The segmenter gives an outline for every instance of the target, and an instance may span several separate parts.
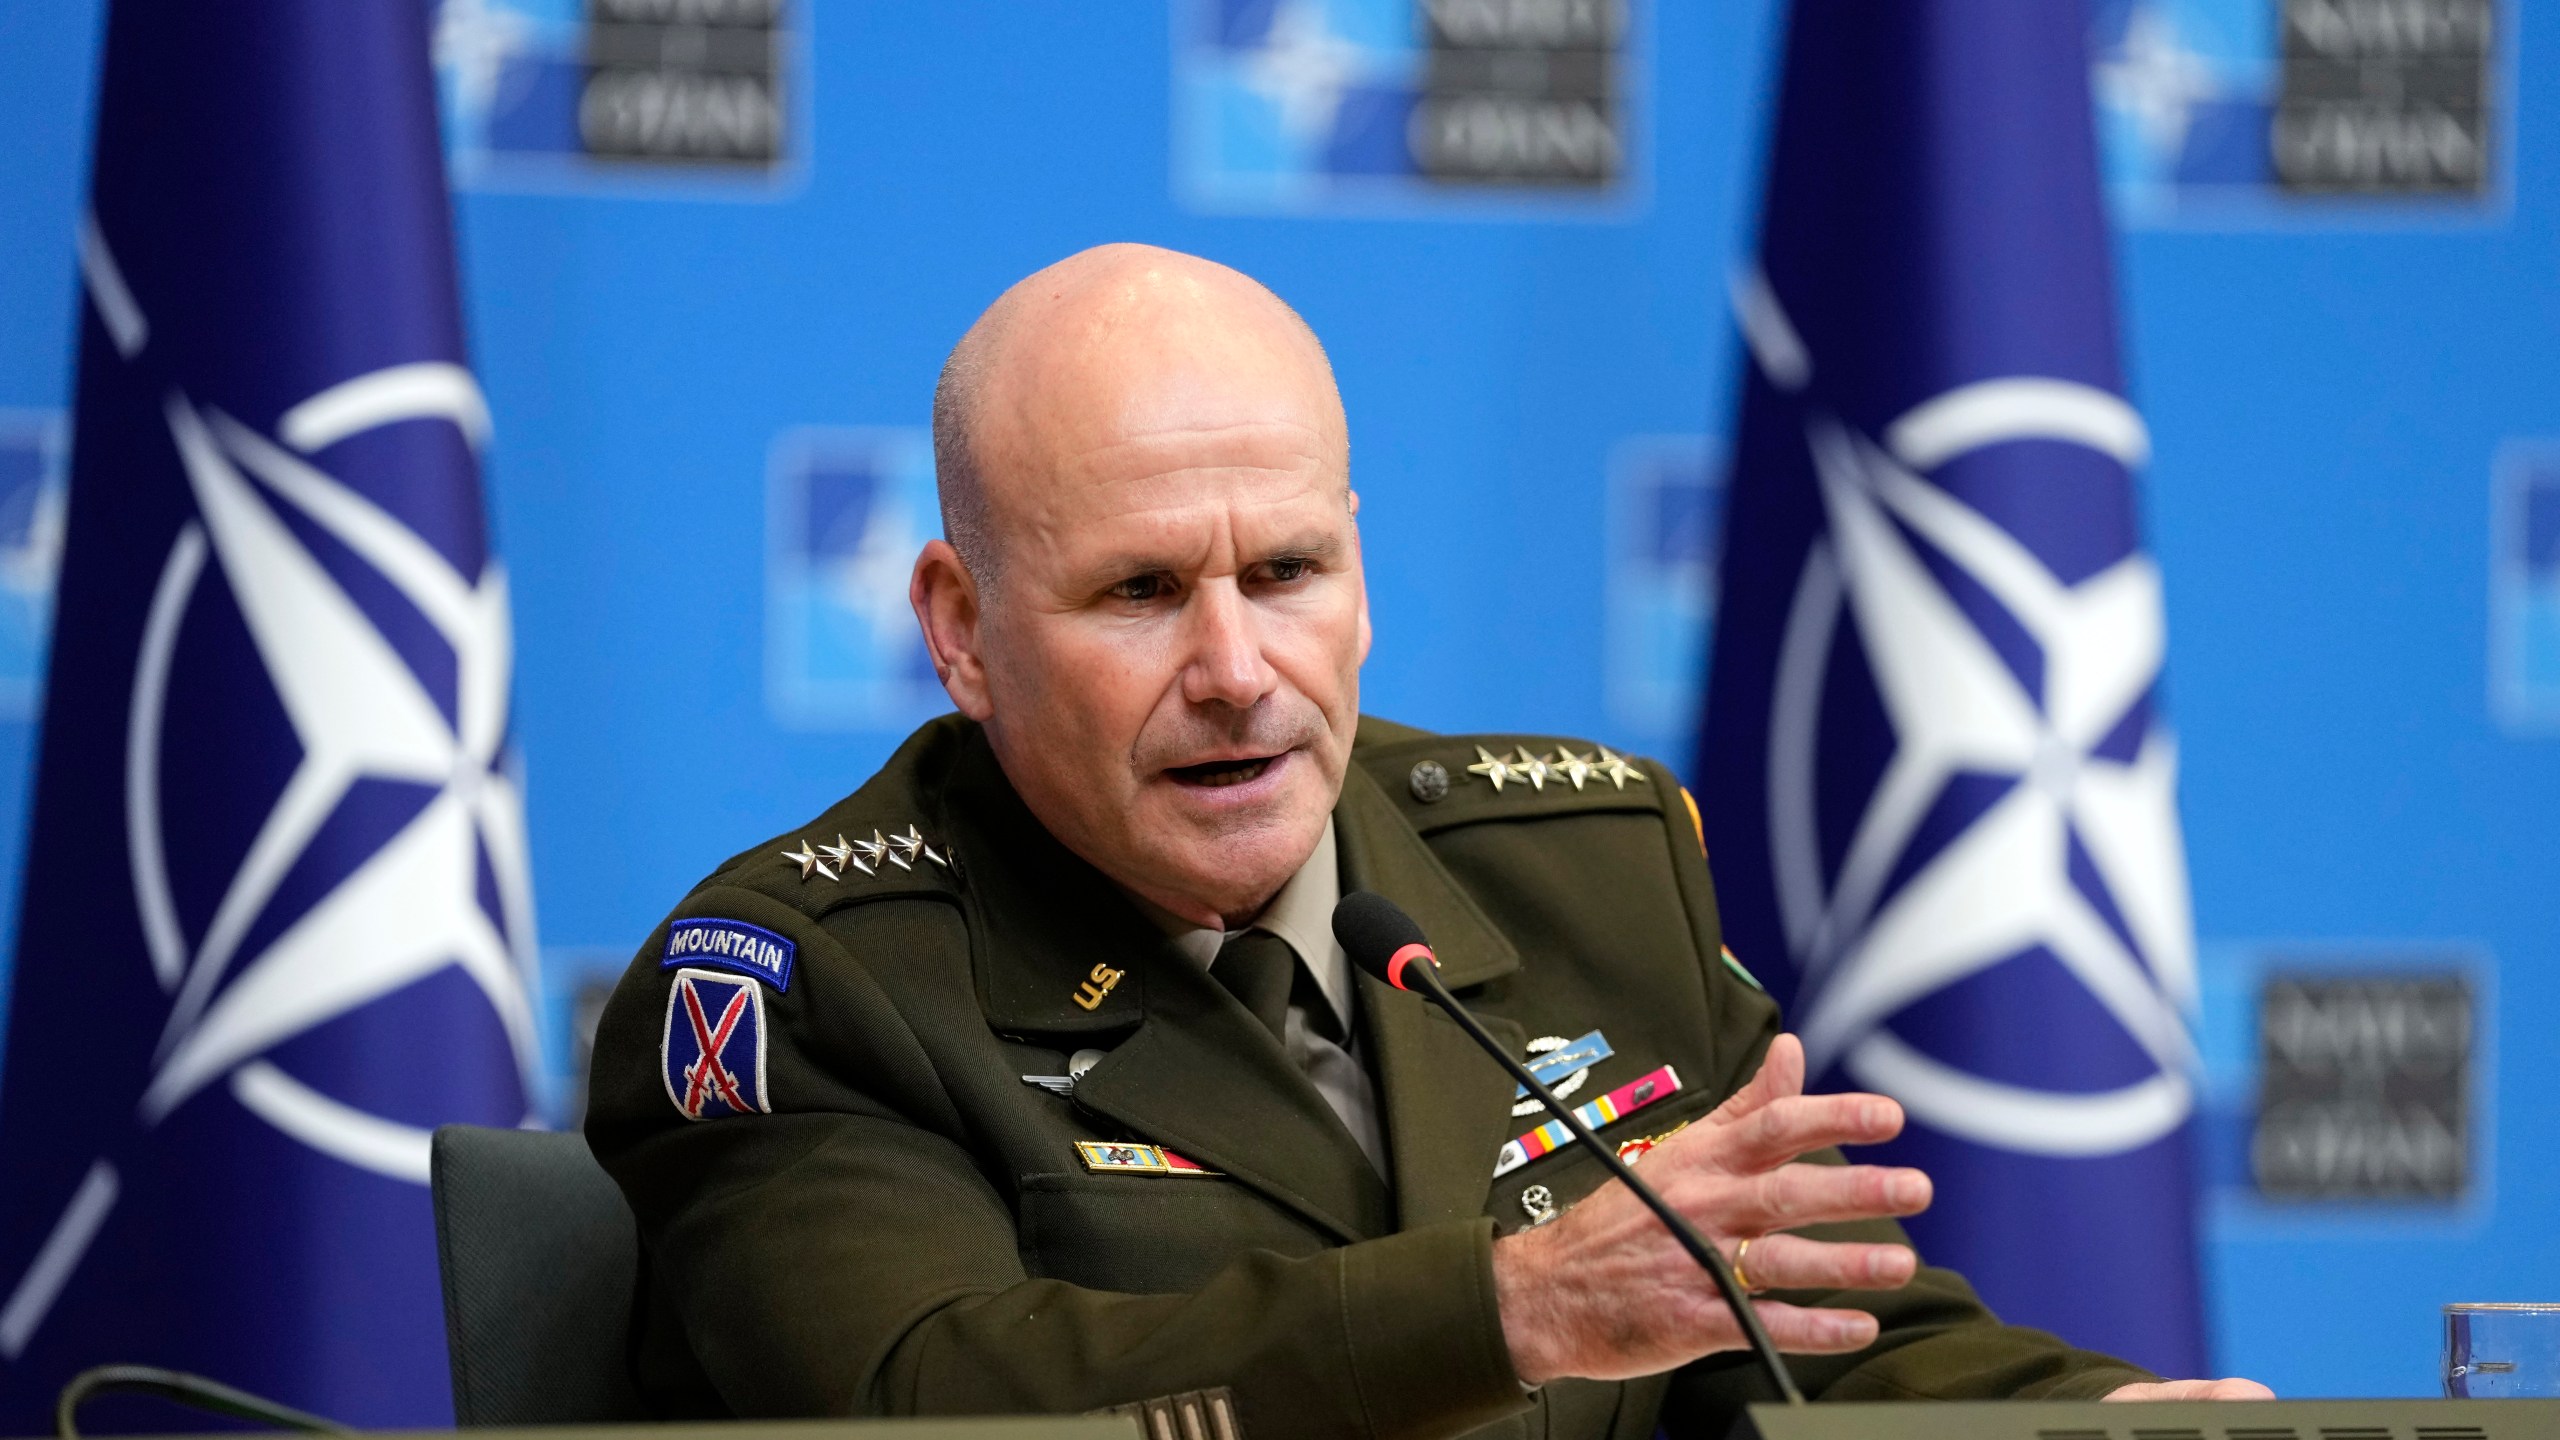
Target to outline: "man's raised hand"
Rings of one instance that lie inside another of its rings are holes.
[[[1801,1156],[1833,1145],[1878,1143],[1899,1134],[1904,1118],[1896,1101],[1870,1094],[1805,1096],[1803,1048],[1792,1035],[1780,1035],[1771,1045],[1755,1078],[1712,1113],[1647,1153],[1643,1173],[1662,1195],[1730,1258],[1748,1240],[1746,1278],[1754,1289],[1894,1289],[1910,1281],[1917,1259],[1904,1245],[1820,1242],[1778,1232],[1814,1224],[1911,1215],[1928,1207],[1932,1188],[1926,1175],[1914,1169],[1798,1163]],[[1713,1283],[1625,1185],[1611,1181],[1552,1223],[1505,1238],[1494,1249],[1494,1273],[1505,1333],[1517,1373],[1532,1385],[1567,1375],[1607,1379],[1649,1374],[1747,1343]],[[1878,1325],[1866,1312],[1755,1301],[1755,1311],[1780,1350],[1802,1353],[1846,1353],[1873,1343]]]

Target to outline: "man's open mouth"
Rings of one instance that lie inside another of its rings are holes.
[[[1277,755],[1219,760],[1184,766],[1169,767],[1166,773],[1180,783],[1208,788],[1222,788],[1245,783],[1257,778],[1281,757]]]

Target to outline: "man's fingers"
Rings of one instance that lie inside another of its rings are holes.
[[[2192,1379],[2137,1383],[2121,1387],[2102,1398],[2111,1401],[2229,1400],[2234,1401],[2274,1399],[2274,1392],[2262,1383],[2240,1378],[2226,1378],[2217,1380]]]
[[[1874,1343],[1879,1331],[1876,1317],[1860,1311],[1808,1308],[1761,1300],[1752,1306],[1776,1348],[1784,1353],[1825,1354],[1854,1352]]]
[[[1909,1247],[1889,1244],[1820,1242],[1783,1233],[1752,1239],[1738,1269],[1746,1284],[1757,1290],[1893,1289],[1908,1283],[1916,1271],[1916,1257]],[[1724,1246],[1729,1259],[1739,1246]]]
[[[1745,1174],[1774,1169],[1810,1152],[1835,1145],[1880,1143],[1900,1133],[1904,1118],[1900,1105],[1887,1097],[1865,1094],[1781,1097],[1738,1121],[1709,1132],[1694,1143],[1694,1148],[1711,1150],[1714,1163],[1730,1173]]]
[[[1801,1095],[1804,1081],[1804,1059],[1801,1043],[1793,1035],[1782,1033],[1772,1041],[1751,1081],[1724,1101],[1709,1117],[1711,1122],[1728,1123],[1750,1114],[1777,1099]]]
[[[1727,1235],[1761,1235],[1813,1224],[1915,1214],[1928,1208],[1934,1190],[1925,1172],[1906,1168],[1789,1164],[1722,1188],[1719,1195],[1680,1208]]]

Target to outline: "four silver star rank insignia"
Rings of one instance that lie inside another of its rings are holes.
[[[1606,780],[1622,791],[1630,781],[1650,785],[1650,775],[1605,745],[1596,746],[1596,756],[1560,744],[1555,754],[1533,754],[1524,746],[1516,746],[1510,760],[1496,755],[1480,744],[1476,746],[1477,763],[1465,766],[1466,773],[1485,778],[1499,794],[1508,783],[1524,783],[1541,793],[1548,782],[1569,783],[1578,792],[1594,779]]]
[[[1595,779],[1604,779],[1622,791],[1630,781],[1650,785],[1650,775],[1605,745],[1596,746],[1596,756],[1561,744],[1553,754],[1534,754],[1524,745],[1517,745],[1507,760],[1480,744],[1475,746],[1476,762],[1463,767],[1467,774],[1484,778],[1497,793],[1516,781],[1542,793],[1548,783],[1569,784],[1578,792]],[[785,861],[797,867],[804,882],[815,876],[840,883],[849,870],[876,877],[887,864],[912,872],[921,861],[949,869],[951,863],[946,853],[929,842],[912,821],[901,833],[887,834],[875,827],[868,839],[849,840],[840,831],[831,843],[812,844],[804,838],[797,848],[778,852]]]
[[[868,840],[849,840],[839,831],[833,843],[810,844],[804,837],[797,848],[780,851],[781,858],[797,867],[804,882],[814,876],[840,882],[848,870],[867,876],[877,876],[885,864],[912,871],[919,859],[949,869],[948,855],[928,842],[917,825],[911,823],[902,834],[885,835],[876,827]]]

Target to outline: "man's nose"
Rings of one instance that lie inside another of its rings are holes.
[[[1194,704],[1220,703],[1247,709],[1273,691],[1278,675],[1263,656],[1260,629],[1252,607],[1233,583],[1220,581],[1204,584],[1195,591],[1190,615],[1193,623],[1192,652],[1184,669],[1182,685],[1184,700]]]

